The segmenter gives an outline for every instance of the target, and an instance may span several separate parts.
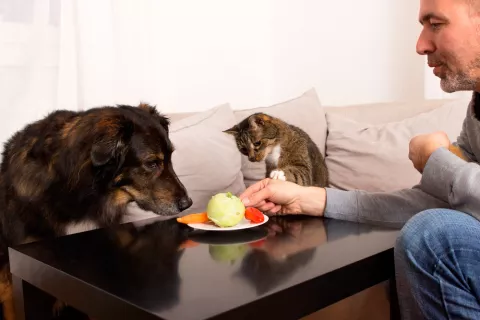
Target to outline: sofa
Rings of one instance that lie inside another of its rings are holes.
[[[453,142],[460,132],[468,103],[468,99],[428,100],[337,106],[323,105],[315,89],[311,88],[298,96],[270,106],[256,106],[234,109],[227,103],[213,107],[206,111],[191,113],[175,113],[167,114],[171,120],[170,137],[175,147],[172,160],[175,171],[187,189],[193,201],[193,205],[182,214],[204,211],[209,198],[216,193],[229,191],[238,195],[247,187],[265,177],[265,163],[252,163],[237,150],[233,136],[221,132],[255,112],[263,112],[280,118],[305,130],[320,149],[325,158],[330,177],[330,187],[344,190],[391,191],[404,188],[409,188],[419,182],[421,176],[413,167],[408,158],[408,150],[409,140],[415,135],[443,129]],[[133,205],[126,221],[138,220],[148,217],[151,213],[144,212]]]

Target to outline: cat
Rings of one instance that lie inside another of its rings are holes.
[[[250,162],[258,162],[265,161],[266,165],[266,178],[290,181],[303,186],[313,186],[326,187],[328,184],[328,171],[325,163],[325,159],[319,149],[306,132],[298,127],[287,123],[279,118],[268,115],[264,113],[254,113],[230,128],[222,132],[234,136],[238,149],[243,155],[247,156]]]

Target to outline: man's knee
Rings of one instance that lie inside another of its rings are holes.
[[[463,233],[474,225],[479,230],[480,224],[478,220],[467,214],[458,211],[447,209],[429,209],[421,212],[417,214],[408,221],[402,229],[396,242],[395,249],[395,255],[402,255],[408,251],[410,255],[421,254],[427,254],[427,250],[431,253],[440,250],[445,247],[444,244],[454,238],[453,236]]]

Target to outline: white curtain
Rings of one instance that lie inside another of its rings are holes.
[[[0,143],[4,142],[15,130],[29,122],[34,120],[56,107],[58,78],[59,42],[59,34],[60,0],[43,1],[27,0],[0,0],[0,117],[1,122],[0,131]]]
[[[137,104],[142,101],[156,104],[165,112],[202,110],[235,99],[237,103],[249,106],[266,103],[269,96],[270,73],[269,68],[269,19],[264,16],[272,0],[259,1],[255,0],[234,1],[212,0],[197,1],[117,0],[0,0],[0,116],[2,123],[0,127],[0,143],[4,142],[14,131],[56,109],[80,110],[91,107],[118,103]]]

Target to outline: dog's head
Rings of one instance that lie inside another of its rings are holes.
[[[95,141],[91,148],[90,159],[95,172],[95,178],[109,183],[104,184],[114,204],[120,205],[135,201],[142,209],[155,212],[160,215],[175,215],[188,208],[192,205],[192,201],[189,197],[185,188],[174,171],[171,160],[174,148],[169,138],[169,120],[150,105],[142,104],[136,107],[121,105],[111,113],[97,120],[94,126]]]

